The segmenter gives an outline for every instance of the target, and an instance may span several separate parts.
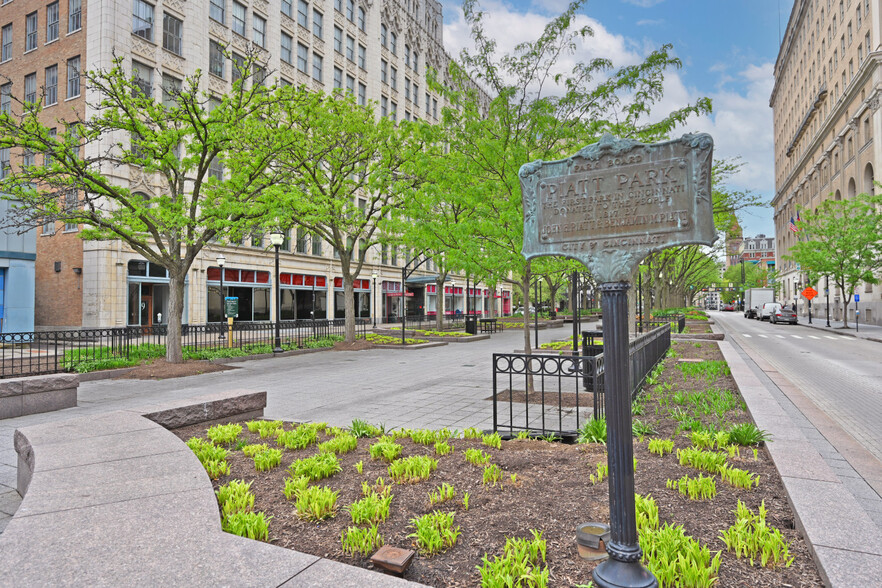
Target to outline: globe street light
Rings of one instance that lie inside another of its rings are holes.
[[[282,352],[280,337],[280,327],[281,293],[279,278],[279,249],[284,241],[285,236],[280,230],[276,230],[269,234],[270,242],[274,246],[275,254],[275,276],[274,278],[276,290],[275,303],[275,330],[274,347],[273,352],[278,353]]]
[[[225,300],[223,283],[224,275],[225,256],[221,253],[216,257],[216,262],[220,269],[220,289],[221,307],[222,319],[221,324],[223,320],[225,312]],[[225,340],[225,328],[222,323],[219,338],[219,340]]]

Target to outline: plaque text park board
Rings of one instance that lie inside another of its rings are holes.
[[[557,255],[573,258],[583,262],[600,283],[627,281],[641,260],[651,252],[678,245],[693,244],[711,245],[715,239],[711,193],[712,137],[707,134],[688,134],[678,139],[652,145],[605,135],[599,142],[587,146],[569,158],[551,162],[537,161],[523,165],[519,173],[523,195],[524,223],[523,253],[527,259],[538,256]]]

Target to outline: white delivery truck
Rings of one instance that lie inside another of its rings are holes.
[[[745,291],[744,306],[744,314],[745,318],[759,318],[759,311],[766,302],[775,302],[775,296],[773,288],[750,288]]]

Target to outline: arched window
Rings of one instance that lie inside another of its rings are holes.
[[[841,201],[841,194],[839,190],[837,189],[835,193],[835,198],[834,196],[835,201]]]
[[[872,164],[868,163],[865,167],[864,171],[863,180],[863,187],[862,192],[870,195],[874,195],[875,193],[874,176]]]
[[[849,178],[848,188],[847,191],[847,195],[848,199],[853,199],[856,194],[856,186],[854,178]]]

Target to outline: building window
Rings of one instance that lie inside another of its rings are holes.
[[[397,103],[393,101],[391,102],[390,117],[393,121],[397,121]]]
[[[52,218],[47,218],[43,220],[42,229],[42,234],[48,236],[55,234],[55,222]]]
[[[312,76],[314,80],[321,82],[323,78],[322,76],[323,64],[323,57],[315,52],[313,54],[313,65]]]
[[[281,12],[287,16],[292,17],[293,8],[291,0],[281,0]]]
[[[409,78],[405,76],[405,99],[409,101],[411,98],[411,82]]]
[[[414,71],[414,72],[418,73],[419,71],[418,58],[418,52],[414,50],[412,57],[412,67]]]
[[[381,43],[382,47],[387,47],[387,43],[388,31],[387,27],[385,24],[381,24]]]
[[[209,13],[210,18],[225,25],[225,10],[226,0],[210,0],[210,4]]]
[[[334,50],[338,53],[342,55],[343,51],[342,41],[343,35],[343,30],[336,26],[334,28]]]
[[[300,254],[306,254],[308,246],[307,244],[308,240],[308,234],[305,228],[298,226],[297,233],[296,252]]]
[[[351,76],[347,75],[346,78],[346,89],[349,94],[354,95],[355,91],[355,78]]]
[[[323,38],[323,14],[317,10],[313,9],[313,34],[319,38]]]
[[[430,95],[427,91],[427,93],[425,93],[425,109],[426,115],[429,115],[430,111]]]
[[[135,61],[132,62],[133,80],[134,85],[133,92],[133,96],[137,97],[138,92],[146,98],[152,98],[152,81],[153,70],[148,66]]]
[[[183,22],[179,19],[167,13],[164,13],[163,32],[163,47],[175,54],[182,55],[182,38]]]
[[[391,51],[393,55],[397,55],[397,36],[395,32],[391,32],[390,35],[390,51]]]
[[[217,179],[219,181],[223,181],[224,177],[224,167],[223,162],[221,158],[216,155],[211,161],[209,165],[208,172],[209,177]]]
[[[245,65],[245,58],[235,53],[232,54],[231,79],[233,83],[243,78],[246,72]]]
[[[381,60],[381,82],[387,85],[388,81],[388,64],[386,60]]]
[[[438,118],[438,110],[437,105],[438,107],[437,99],[433,97],[432,101],[433,109],[433,118]]]
[[[358,65],[362,70],[366,70],[366,48],[360,44],[358,47]]]
[[[36,73],[32,73],[25,76],[24,81],[24,94],[25,102],[29,104],[35,103],[37,99],[36,86]]]
[[[76,56],[67,61],[67,98],[72,98],[80,95],[80,57]]]
[[[38,12],[34,12],[26,16],[26,35],[25,52],[33,50],[37,48]]]
[[[133,34],[153,42],[154,7],[142,0],[133,0]]]
[[[334,0],[334,7],[337,11],[342,13],[343,10],[342,5],[343,0]]]
[[[419,97],[419,88],[418,84],[414,83],[413,82],[412,89],[412,99],[415,105],[418,105],[418,101]]]
[[[239,3],[234,1],[232,7],[232,27],[234,32],[244,37],[246,36],[246,21],[247,15],[245,6]]]
[[[390,69],[390,85],[393,90],[397,90],[397,69],[393,65]]]
[[[291,64],[293,63],[293,38],[288,34],[282,31],[281,36],[281,50],[280,57],[282,61]]]
[[[388,263],[388,245],[386,244],[382,244],[381,247],[381,264],[385,265],[386,264]]]
[[[253,31],[254,35],[253,40],[259,47],[265,48],[266,34],[266,20],[255,14],[253,14]]]
[[[57,103],[58,65],[53,65],[45,69],[45,105],[48,106],[53,105]]]
[[[346,40],[346,48],[345,55],[347,59],[351,62],[355,63],[355,39],[347,35]]]
[[[81,28],[81,0],[69,0],[68,27],[68,34],[76,31]]]
[[[366,91],[366,85],[359,82],[358,87],[358,104],[361,106],[367,106]]]
[[[182,82],[175,78],[166,74],[162,74],[162,102],[165,107],[170,108],[176,106],[178,97],[182,88]]]
[[[298,10],[297,21],[300,26],[304,28],[308,28],[308,17],[309,7],[308,3],[304,0],[298,0]]]
[[[308,68],[308,48],[304,45],[298,42],[297,49],[297,69],[304,74],[308,73],[307,66]]]
[[[0,32],[0,62],[4,62],[10,60],[12,56],[12,24],[5,25]]]
[[[354,17],[355,19],[354,13],[355,5],[354,0],[346,0],[346,17],[350,22],[354,22]]]
[[[266,69],[256,64],[253,64],[252,69],[252,81],[253,85],[258,86],[263,86],[265,82],[267,76]]]
[[[69,212],[75,210],[78,206],[78,194],[76,190],[69,190],[65,192],[65,210]],[[66,232],[78,231],[78,224],[75,222],[66,222],[64,230]]]
[[[217,42],[213,40],[210,40],[209,53],[209,73],[218,77],[224,78],[225,72],[225,58],[222,46]]]
[[[388,114],[388,99],[386,96],[382,96],[381,99],[381,116],[385,118]]]
[[[405,65],[409,67],[410,65],[411,54],[411,50],[409,44],[405,44],[405,56],[404,54]]]
[[[343,74],[342,69],[338,68],[339,67],[334,67],[334,72],[333,85],[334,89],[342,89],[342,79]]]
[[[366,33],[366,12],[362,7],[358,7],[357,12],[358,19],[357,21],[359,30]]]
[[[0,148],[0,179],[5,178],[9,172],[11,168],[10,159],[10,148]]]
[[[49,43],[58,39],[59,33],[59,3],[57,1],[48,5],[46,11],[47,24],[46,43]]]
[[[12,82],[1,85],[0,88],[0,114],[10,114],[11,110],[11,100]]]
[[[311,241],[312,249],[312,255],[317,256],[322,256],[322,241],[320,237],[316,235],[312,235]]]

